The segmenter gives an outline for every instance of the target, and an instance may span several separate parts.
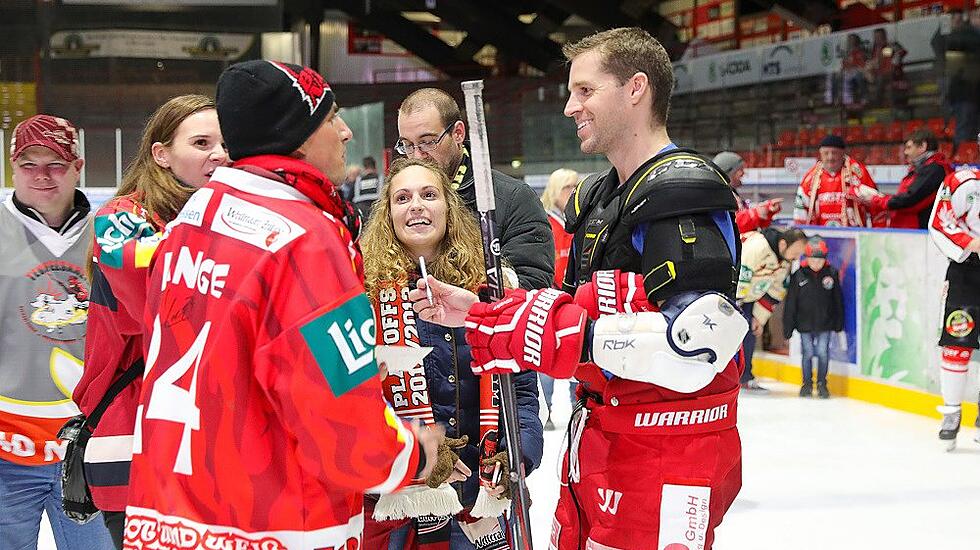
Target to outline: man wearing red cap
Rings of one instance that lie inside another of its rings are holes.
[[[865,165],[845,154],[845,143],[842,137],[828,134],[820,143],[819,150],[820,160],[805,174],[797,191],[794,207],[794,225],[812,225],[869,227],[873,225],[870,211],[855,197],[864,186],[877,192],[876,185],[870,176]]]
[[[384,402],[374,352],[374,317],[363,287],[363,265],[356,241],[358,226],[353,207],[338,196],[334,183],[344,179],[346,143],[353,134],[339,115],[330,86],[311,68],[256,59],[234,65],[224,71],[217,84],[216,103],[220,127],[233,166],[215,168],[211,181],[192,195],[153,254],[144,319],[146,366],[136,424],[124,548],[247,548],[304,550],[360,548],[364,523],[363,493],[390,493],[433,470],[440,433],[404,424]]]
[[[46,510],[58,549],[109,549],[113,547],[103,522],[75,525],[61,511],[61,465],[66,444],[56,436],[61,424],[80,412],[69,397],[82,372],[89,288],[83,269],[87,246],[92,237],[87,222],[90,209],[86,196],[76,189],[83,162],[77,151],[77,131],[66,119],[39,114],[20,123],[14,130],[10,153],[13,170],[14,192],[0,208],[0,297],[0,421],[0,548],[36,548],[41,515]]]
[[[827,381],[829,363],[831,334],[843,331],[843,301],[838,270],[827,262],[828,246],[822,238],[815,236],[809,240],[804,250],[805,259],[798,270],[790,277],[783,315],[783,330],[786,340],[790,338],[794,330],[800,332],[802,352],[802,385],[799,393],[800,397],[809,397],[813,394],[812,369],[813,358],[817,363],[817,394],[824,399],[830,397]]]

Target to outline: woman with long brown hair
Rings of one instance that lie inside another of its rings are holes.
[[[477,548],[476,542],[497,531],[503,537],[500,517],[507,500],[500,500],[504,487],[493,479],[495,466],[505,473],[510,464],[495,442],[502,441],[490,377],[476,377],[470,369],[470,353],[462,329],[446,328],[415,318],[406,294],[420,276],[422,260],[435,278],[476,292],[486,279],[480,232],[475,219],[438,165],[419,159],[397,159],[393,165],[372,211],[361,242],[365,269],[366,289],[375,309],[378,343],[433,347],[422,363],[402,372],[386,373],[382,386],[386,397],[400,417],[445,425],[448,447],[440,450],[440,461],[433,470],[444,474],[435,481],[431,475],[427,485],[415,485],[393,495],[384,495],[378,502],[368,499],[364,547],[385,549],[424,548],[448,543],[451,550]],[[530,473],[540,462],[543,449],[543,434],[538,412],[536,376],[529,372],[514,376],[525,470]]]
[[[94,431],[86,449],[85,473],[94,503],[102,512],[116,547],[121,549],[134,430],[143,368],[141,304],[145,301],[145,270],[149,262],[148,252],[140,244],[139,239],[150,238],[176,217],[193,192],[208,182],[215,168],[226,164],[228,159],[224,146],[213,99],[199,95],[183,95],[171,99],[158,108],[146,125],[136,157],[128,167],[117,194],[99,209],[95,218],[95,237],[91,262],[92,291],[88,316],[84,374],[73,394],[73,399],[88,418],[88,427]],[[136,377],[117,392],[110,392],[111,386],[126,375]],[[109,403],[100,417],[96,411],[103,400]]]

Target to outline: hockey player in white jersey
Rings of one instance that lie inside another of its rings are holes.
[[[965,397],[968,368],[972,352],[980,347],[980,330],[976,325],[980,312],[980,220],[980,171],[970,168],[964,168],[947,176],[941,186],[930,218],[929,232],[936,245],[950,260],[944,291],[945,302],[942,331],[939,341],[942,351],[940,385],[944,403],[938,410],[944,415],[938,438],[946,444],[948,450],[954,449],[962,418],[962,403]],[[980,415],[975,424],[979,430],[974,439],[980,444]]]

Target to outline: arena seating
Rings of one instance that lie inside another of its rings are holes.
[[[939,139],[939,150],[958,163],[980,163],[980,150],[975,142],[962,143],[954,152],[951,139],[955,128],[955,121],[941,118],[888,121],[878,121],[868,124],[852,121],[844,129],[824,126],[804,127],[796,129],[785,129],[779,132],[777,140],[756,150],[740,151],[748,167],[782,167],[787,157],[804,157],[817,156],[818,143],[829,133],[843,135],[848,144],[848,154],[866,164],[904,164],[903,146],[905,137],[918,128],[928,129]]]

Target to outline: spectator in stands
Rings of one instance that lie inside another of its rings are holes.
[[[786,292],[785,284],[791,264],[803,253],[807,238],[802,230],[794,228],[783,231],[771,227],[743,235],[740,272],[736,293],[736,299],[746,317],[750,322],[752,330],[746,335],[743,347],[744,370],[740,382],[743,389],[760,392],[769,392],[757,383],[752,371],[752,359],[756,341],[762,334],[775,306],[784,299]]]
[[[799,393],[800,397],[810,397],[812,393],[812,359],[817,359],[817,390],[820,398],[828,398],[830,394],[827,385],[830,342],[832,334],[843,330],[843,301],[838,272],[827,260],[828,248],[826,242],[816,235],[806,245],[804,252],[806,258],[790,278],[783,315],[783,331],[786,339],[790,338],[794,330],[800,331],[802,348],[802,385]]]
[[[901,103],[908,89],[909,84],[904,75],[902,63],[907,51],[899,42],[888,42],[886,29],[882,27],[874,30],[870,56],[866,68],[871,91],[870,96],[871,104],[877,106],[893,106],[897,103]]]
[[[980,96],[980,9],[964,10],[959,16],[954,13],[952,30],[946,38],[946,69],[951,72],[947,85],[946,98],[952,116],[956,123],[953,139],[953,151],[957,151],[961,143],[970,143],[977,139]],[[957,52],[953,56],[947,52]]]
[[[950,79],[947,94],[947,99],[955,125],[953,140],[953,150],[956,151],[961,143],[968,143],[976,139],[978,127],[978,115],[980,99],[980,84],[975,73],[967,73],[967,68],[961,66],[954,73]]]
[[[87,249],[92,236],[89,200],[76,188],[84,162],[79,156],[77,130],[68,120],[48,115],[35,115],[15,126],[10,152],[14,189],[0,210],[0,255],[3,259],[3,274],[0,278],[0,374],[0,414],[0,549],[37,549],[40,520],[46,511],[58,550],[111,550],[112,542],[105,525],[99,521],[77,525],[62,512],[61,474],[66,442],[56,437],[61,426],[79,411],[67,397],[81,373],[90,287],[83,273]]]
[[[481,501],[502,502],[485,497],[498,495],[510,481],[491,487],[480,487],[480,461],[491,459],[482,448],[483,437],[498,428],[491,376],[475,376],[470,368],[470,347],[465,340],[465,328],[447,328],[415,317],[410,303],[402,299],[420,276],[419,257],[425,257],[428,273],[441,280],[475,292],[486,279],[479,226],[439,166],[425,159],[396,159],[368,222],[362,242],[366,288],[386,343],[432,347],[420,371],[387,374],[381,383],[386,398],[401,417],[445,425],[447,438],[433,475],[443,472],[444,477],[428,480],[432,485],[409,487],[398,494],[382,496],[376,503],[367,501],[364,548],[380,549],[429,548],[475,549],[475,540],[495,532],[501,541],[505,539],[496,511],[488,516],[469,514]],[[527,370],[513,376],[525,469],[528,474],[541,463],[543,439],[539,410],[536,373]],[[442,486],[454,506],[437,506],[448,497],[438,493]],[[508,465],[505,453],[501,456],[505,472]],[[395,518],[390,521],[378,521],[374,518]]]
[[[371,206],[377,198],[382,181],[378,173],[375,159],[369,155],[362,160],[363,168],[359,176],[355,179],[353,187],[353,195],[351,201],[357,209],[363,220],[370,214]]]
[[[579,175],[576,171],[568,169],[557,169],[550,176],[541,198],[542,204],[548,216],[555,244],[555,266],[554,287],[561,290],[569,256],[573,235],[565,231],[565,208],[580,179]],[[548,411],[548,417],[545,424],[545,430],[554,430],[555,426],[551,418],[553,392],[555,379],[543,373],[540,376],[543,394]],[[569,379],[571,401],[575,401],[575,390],[577,385],[574,379]]]
[[[736,214],[736,223],[741,234],[767,227],[771,224],[773,218],[781,211],[783,199],[779,198],[770,199],[751,207],[749,201],[740,196],[739,189],[742,185],[742,180],[745,170],[745,163],[741,156],[736,153],[728,151],[723,151],[715,156],[713,161],[728,177],[732,188],[736,196],[739,208]]]
[[[858,188],[863,185],[877,191],[877,187],[865,166],[845,153],[845,141],[841,136],[829,135],[822,139],[819,145],[820,160],[805,174],[797,191],[794,208],[794,223],[798,225],[812,225],[869,227],[873,225],[870,211],[859,201],[853,197],[858,194]],[[873,224],[883,225],[884,215]]]
[[[110,387],[133,367],[142,375],[143,347],[142,309],[130,312],[125,304],[145,302],[146,268],[124,250],[128,246],[135,246],[135,240],[163,231],[166,224],[174,220],[194,191],[208,183],[215,169],[228,161],[213,98],[197,95],[186,95],[173,98],[160,106],[146,124],[135,159],[128,167],[118,190],[96,213],[94,225],[97,234],[89,260],[94,290],[90,306],[84,373],[72,396],[95,430],[87,446],[89,457],[100,456],[85,464],[86,477],[95,505],[100,509],[117,549],[122,549],[134,428],[139,401],[142,376],[138,376],[114,394],[109,394]],[[92,416],[104,400],[108,404],[100,418]]]
[[[852,190],[857,194],[853,197],[869,206],[873,214],[884,212],[889,213],[888,226],[895,228],[926,229],[936,194],[944,178],[953,171],[952,166],[942,153],[937,151],[938,145],[936,138],[930,131],[923,129],[916,129],[904,143],[905,157],[910,166],[909,172],[901,181],[895,194],[887,195],[865,186],[859,186]]]
[[[411,93],[399,106],[397,124],[400,137],[394,148],[398,153],[413,158],[421,158],[435,161],[445,172],[470,209],[476,212],[474,180],[471,158],[465,143],[467,132],[457,103],[447,92],[433,88],[424,88]],[[492,170],[496,212],[496,233],[500,241],[502,257],[513,267],[519,277],[519,287],[527,289],[546,288],[552,286],[554,274],[554,256],[553,241],[546,214],[535,192],[526,184],[496,170]]]
[[[843,86],[842,95],[842,101],[849,111],[860,111],[867,104],[867,93],[868,83],[865,70],[868,56],[860,36],[856,33],[849,33],[846,39],[846,49],[842,63]]]

